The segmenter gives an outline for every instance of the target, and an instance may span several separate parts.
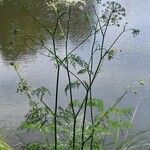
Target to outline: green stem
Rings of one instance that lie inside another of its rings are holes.
[[[69,85],[71,84],[71,79],[69,69],[68,54],[68,44],[69,32],[70,26],[71,12],[71,4],[69,7],[69,11],[68,18],[69,16],[67,23],[67,28],[66,43],[66,67],[68,79]],[[70,97],[71,107],[73,115],[74,122],[72,123],[74,123],[73,126],[73,140],[72,138],[73,144],[73,150],[75,149],[75,145],[76,135],[76,120],[74,107],[73,100],[72,88],[70,87],[69,86]]]
[[[120,129],[119,125],[116,132],[115,144],[114,145],[114,150],[116,150],[116,149],[118,145],[119,140],[118,142],[119,139]],[[120,122],[120,116],[118,116],[118,122]]]
[[[56,92],[55,99],[55,110],[54,121],[54,125],[55,139],[55,150],[57,150],[57,144],[58,146],[57,137],[57,115],[58,103],[58,99],[59,85],[59,79],[60,71],[60,67],[58,64],[57,71],[57,77],[56,86],[56,90],[55,94]]]

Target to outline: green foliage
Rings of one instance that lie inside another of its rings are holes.
[[[48,89],[44,87],[39,87],[41,88],[38,88],[32,91],[32,94],[37,96],[39,98],[37,99],[42,99],[44,95],[48,93],[50,95],[51,95],[49,90]]]
[[[48,145],[39,143],[30,143],[32,144],[28,144],[23,148],[26,150],[52,150]]]
[[[47,123],[48,119],[49,110],[47,108],[43,107],[39,107],[38,104],[34,103],[33,105],[32,103],[31,109],[27,115],[26,116],[25,115],[26,119],[25,123],[20,127],[30,129],[32,128],[33,129],[41,129],[42,126],[46,123]]]
[[[88,104],[86,105],[91,106],[95,108],[100,112],[102,112],[100,113],[104,112],[105,107],[104,106],[104,101],[100,99],[91,99],[93,100],[89,100]]]
[[[108,53],[108,60],[109,60],[113,59],[116,51],[113,49],[111,49]]]
[[[118,127],[123,130],[123,129],[127,129],[132,127],[131,122],[130,124],[130,119],[126,120],[119,120],[118,122],[114,116],[116,116],[121,115],[122,117],[132,113],[132,109],[128,108],[119,108],[115,107],[111,112],[109,112],[107,116],[97,125],[96,126],[91,124],[92,123],[87,120],[86,119],[85,136],[88,138],[92,133],[94,129],[94,140],[93,144],[95,148],[99,150],[104,148],[102,144],[98,144],[98,140],[99,142],[104,140],[104,137],[109,137],[114,136]],[[49,110],[45,107],[42,106],[42,104],[35,104],[30,106],[32,108],[26,117],[26,121],[22,124],[21,128],[26,129],[29,131],[36,131],[40,133],[42,133],[42,135],[53,135],[54,133],[54,116],[50,114]],[[61,107],[59,107],[59,111],[57,115],[57,120],[58,133],[59,141],[58,145],[63,149],[69,149],[71,150],[72,144],[72,137],[73,119],[73,115],[71,110],[71,106],[69,103],[69,105],[65,110]],[[88,100],[88,104],[87,104],[90,109],[91,105],[93,108],[99,112],[94,119],[96,123],[102,115],[108,110],[105,108],[104,101],[100,99],[91,99],[93,100]],[[51,143],[33,143],[26,145],[26,150],[42,149],[44,150],[47,148],[51,150],[54,144],[54,143],[49,142]],[[81,141],[79,140],[81,137],[82,129],[81,131],[81,126],[82,116],[79,116],[76,121],[76,134],[77,138],[76,143],[76,149],[80,148]],[[79,108],[81,105],[81,101],[77,100],[74,100],[73,103],[76,108]],[[89,148],[90,142],[85,143],[85,150]]]
[[[0,150],[13,150],[4,140],[4,138],[3,140],[0,136]]]
[[[25,79],[21,79],[18,85],[17,92],[18,93],[23,94],[25,92],[29,90],[30,86],[28,86],[28,84],[26,80]]]
[[[88,68],[88,64],[84,61],[86,60],[84,60],[79,56],[76,54],[71,54],[68,59],[69,63],[75,68],[77,64],[78,65],[83,68]]]
[[[114,108],[110,111],[116,115],[126,115],[126,116],[130,115],[131,117],[133,110],[132,108],[121,108],[115,107],[117,108]]]
[[[70,84],[68,83],[65,88],[65,92],[67,96],[67,91],[71,88],[75,89],[76,87],[78,89],[80,85],[80,82],[79,81],[76,81],[72,82]]]
[[[87,72],[87,69],[82,69],[78,71],[77,74],[83,74]]]

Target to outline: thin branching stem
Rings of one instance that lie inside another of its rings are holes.
[[[89,77],[89,84],[90,86],[92,80],[92,76],[94,61],[94,55],[93,57],[94,53],[94,49],[96,40],[96,34],[97,36],[96,32],[97,28],[97,24],[96,24],[94,37],[93,42],[91,53],[91,59],[90,57],[91,63]],[[92,126],[94,123],[93,108],[92,103],[92,97],[93,99],[92,94],[92,86],[91,86],[89,94],[90,94],[90,104],[91,102],[90,108],[91,120]],[[90,150],[93,150],[93,139],[94,141],[93,136],[92,134],[91,141],[90,146]],[[92,133],[93,135],[94,134],[94,130],[93,129]]]
[[[94,13],[97,19],[100,29],[102,36],[104,36],[103,29],[101,24],[101,20],[99,19],[101,19],[98,15],[95,9],[95,6],[94,8]]]
[[[59,88],[60,71],[60,64],[58,59],[57,58],[56,46],[55,41],[55,37],[58,26],[59,20],[58,22],[59,18],[58,16],[57,18],[54,30],[52,36],[53,49],[55,58],[56,59],[57,67],[56,65],[57,69],[56,78],[56,82],[55,97],[55,110],[54,123],[54,127],[55,141],[55,150],[57,150],[58,144],[57,131],[58,133],[57,128],[57,118],[58,106],[58,102]]]
[[[93,63],[93,56],[95,45],[97,32],[96,34],[97,26],[97,24],[96,24],[94,37],[92,46],[91,50],[90,65],[89,80],[89,85],[91,85],[89,90],[90,98],[91,103],[92,101],[92,88],[91,81],[92,77],[93,65],[94,61]],[[84,143],[84,136],[85,124],[86,114],[87,108],[87,104],[88,98],[86,98],[85,103],[84,110],[83,119],[82,134],[82,143]],[[93,110],[92,105],[90,105],[90,109],[91,117],[92,125],[93,123]],[[92,148],[92,144],[93,142],[91,139],[91,143],[90,148]],[[82,144],[82,150],[84,145],[85,144]]]
[[[69,85],[71,85],[71,79],[69,69],[68,54],[68,41],[69,35],[71,16],[71,6],[70,4],[69,9],[68,15],[67,28],[66,41],[65,45],[66,49],[66,68],[67,72],[68,80]],[[75,113],[73,101],[73,97],[72,90],[71,86],[69,86],[70,100],[71,107],[73,115],[73,121],[74,119],[73,124],[73,140],[72,138],[73,146],[73,150],[75,149],[76,134],[76,122]]]
[[[85,145],[84,140],[85,128],[85,124],[86,114],[87,108],[88,96],[87,96],[85,100],[84,109],[83,115],[82,128],[82,141],[81,150],[85,149],[84,148],[84,143]]]
[[[86,99],[85,98],[84,111],[83,119],[82,132],[82,142],[81,149],[83,150],[84,148],[84,143],[85,145],[84,139],[84,135],[85,125],[85,121],[87,108],[88,95]],[[100,57],[100,60],[98,64],[92,80],[91,79],[91,84],[89,85],[89,89],[87,93],[88,93],[91,88],[94,81],[97,75],[103,59],[103,57]],[[107,33],[108,26],[112,15],[112,13],[111,13],[107,21],[106,26],[104,32],[104,34],[102,40],[101,49],[101,53],[102,53],[104,45],[106,33]],[[92,42],[94,43],[92,47],[93,49],[95,45],[95,40]]]
[[[59,84],[59,79],[60,75],[59,77],[60,73],[60,65],[58,65],[57,68],[57,77],[56,86],[56,90],[55,95],[56,93],[55,98],[55,113],[54,120],[54,124],[55,138],[55,150],[57,150],[58,143],[57,140],[58,140],[57,137],[57,117],[58,103],[58,98]]]
[[[115,140],[114,145],[114,150],[116,150],[117,146],[118,146],[119,138],[120,130],[120,126],[117,127],[117,128]],[[120,116],[119,115],[117,116],[118,120],[116,121],[120,122]]]
[[[69,6],[69,15],[67,29],[66,42],[65,46],[66,44],[65,48],[66,46],[66,57],[67,57],[66,62],[66,66],[67,68],[66,67],[68,79],[69,85],[71,84],[71,79],[69,69],[69,64],[67,54],[68,56],[68,40],[69,34],[70,24],[71,10],[71,6]],[[70,96],[71,106],[73,114],[74,116],[75,113],[73,103],[72,89],[73,88],[69,87]]]
[[[140,95],[139,100],[136,106],[131,119],[130,122],[130,124],[132,124],[137,112],[140,105],[142,101],[142,97]],[[127,129],[127,130],[124,137],[124,141],[125,141],[128,135],[129,131],[129,129]]]

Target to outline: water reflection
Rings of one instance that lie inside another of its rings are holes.
[[[1,19],[0,28],[0,44],[2,48],[1,50],[1,54],[4,60],[7,61],[15,61],[19,59],[23,60],[26,55],[30,56],[30,55],[34,56],[37,52],[38,48],[37,48],[35,43],[28,38],[24,38],[26,36],[24,35],[28,35],[37,42],[41,41],[41,39],[47,41],[45,40],[50,39],[50,35],[45,31],[44,31],[40,25],[36,22],[21,8],[18,8],[24,4],[26,9],[27,8],[31,14],[33,16],[43,24],[50,30],[53,30],[54,26],[56,22],[56,14],[54,11],[47,7],[43,1],[39,1],[33,0],[32,2],[16,0],[14,1],[4,1],[3,5],[0,5],[0,21]],[[86,11],[84,13],[77,7],[75,7],[72,12],[71,24],[70,33],[70,38],[73,42],[78,41],[79,37],[81,39],[87,35],[85,34],[88,34],[90,26],[89,19],[88,21],[86,14],[85,15]],[[65,33],[66,27],[66,15],[63,16],[60,21],[63,30]],[[62,8],[58,10],[60,14],[68,9],[65,8],[67,7],[60,7]],[[19,32],[15,31],[18,33],[14,33],[14,28],[16,28],[18,25]],[[60,41],[63,37],[58,33],[57,34]],[[9,43],[10,41],[10,44],[6,47],[7,43]]]

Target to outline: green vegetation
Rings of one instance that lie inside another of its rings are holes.
[[[13,150],[4,140],[4,138],[3,140],[0,136],[0,150]]]
[[[48,89],[44,87],[33,88],[23,76],[20,72],[20,69],[17,63],[11,61],[11,65],[17,73],[20,80],[17,92],[25,95],[29,101],[30,109],[29,113],[26,115],[26,119],[20,128],[23,129],[41,134],[42,141],[31,142],[23,146],[25,150],[105,150],[109,149],[120,150],[135,149],[147,146],[148,138],[145,138],[145,134],[150,130],[146,130],[130,135],[128,133],[133,126],[132,122],[136,112],[131,108],[123,108],[118,105],[130,92],[130,94],[139,95],[131,87],[127,88],[123,94],[117,99],[113,105],[109,107],[105,106],[105,100],[96,97],[93,93],[93,85],[99,74],[101,74],[101,70],[104,61],[111,61],[118,52],[114,50],[114,46],[119,39],[127,32],[131,32],[134,36],[139,34],[139,29],[129,29],[127,23],[123,24],[120,22],[126,14],[125,9],[118,3],[113,1],[109,1],[102,3],[102,1],[96,1],[102,11],[99,15],[93,5],[91,8],[95,17],[92,23],[93,27],[85,39],[74,48],[71,51],[68,43],[69,39],[71,16],[77,1],[67,1],[67,5],[62,6],[66,8],[63,12],[59,10],[60,5],[59,1],[48,1],[47,6],[51,8],[55,14],[54,28],[49,28],[32,15],[28,9],[24,6],[20,6],[37,24],[41,26],[44,31],[51,37],[52,43],[51,47],[47,47],[43,39],[36,40],[22,30],[14,26],[12,30],[15,38],[22,39],[24,43],[30,40],[30,41],[48,51],[40,54],[49,58],[54,65],[56,70],[56,77],[55,92],[53,93]],[[59,92],[61,73],[63,68],[66,72],[67,76],[66,77],[68,81],[63,92],[69,97],[69,104],[64,108],[57,105],[60,99]],[[114,27],[121,31],[115,38],[113,42],[106,46],[106,42],[108,30]],[[77,50],[86,43],[89,39],[92,41],[91,45],[88,49],[88,58],[82,58]],[[60,34],[64,39],[64,52],[65,56],[60,54],[57,48],[57,39]],[[75,100],[73,95],[75,89],[83,91],[83,99],[79,100]],[[52,94],[55,95],[54,99],[55,105],[53,106],[48,105],[47,94],[50,98]],[[66,17],[65,29],[63,29],[61,22],[62,17]],[[86,16],[89,16],[89,21],[92,21],[91,16],[87,13]],[[85,6],[85,2],[80,2]]]

